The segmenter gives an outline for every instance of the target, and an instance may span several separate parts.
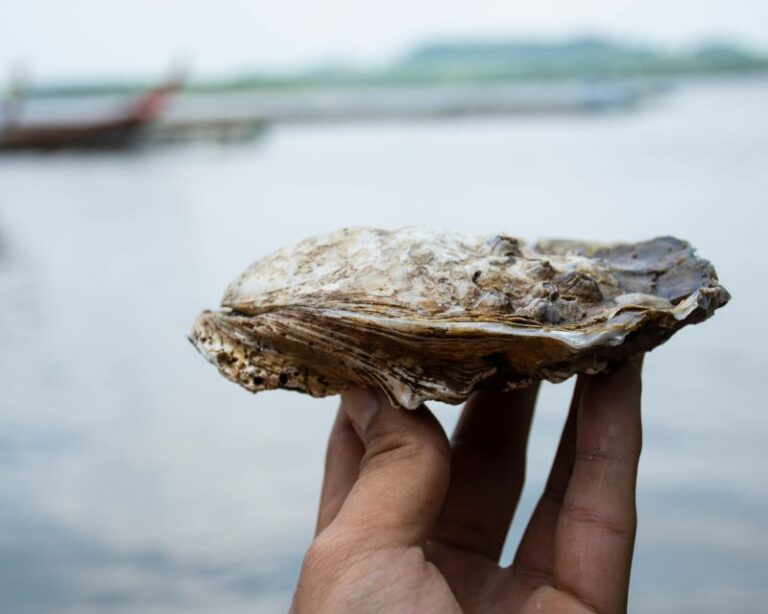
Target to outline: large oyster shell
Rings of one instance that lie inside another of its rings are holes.
[[[381,386],[392,400],[410,409],[430,399],[458,404],[477,388],[508,389],[541,379],[559,382],[578,372],[598,372],[614,362],[660,345],[681,327],[704,320],[730,299],[709,262],[697,258],[690,244],[670,236],[639,243],[605,246],[574,241],[543,241],[532,247],[505,235],[483,237],[418,227],[390,231],[355,227],[308,239],[257,261],[227,288],[220,311],[203,311],[195,323],[190,338],[198,349],[224,376],[253,392],[281,387],[323,397],[355,384]]]

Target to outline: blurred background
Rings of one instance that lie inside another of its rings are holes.
[[[503,231],[532,240],[548,236],[627,242],[671,233],[692,242],[714,265],[735,299],[711,321],[685,330],[647,358],[644,400],[645,443],[638,486],[639,528],[630,600],[631,613],[760,612],[768,599],[768,457],[764,451],[768,418],[759,385],[768,370],[762,321],[768,196],[768,4],[759,0],[611,0],[455,3],[393,0],[387,3],[136,0],[130,3],[29,1],[3,4],[0,38],[0,612],[285,612],[303,553],[311,538],[326,439],[338,401],[276,391],[253,396],[220,378],[184,339],[198,310],[216,305],[228,281],[259,256],[308,236],[347,225],[398,226],[424,224],[488,234]],[[530,476],[503,560],[508,562],[549,469],[572,386],[544,385],[532,435]],[[438,404],[432,407],[448,430],[456,421],[458,408]]]

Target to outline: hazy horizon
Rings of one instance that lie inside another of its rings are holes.
[[[514,35],[440,37],[426,38],[394,53],[384,60],[363,62],[344,60],[298,64],[294,66],[253,66],[235,70],[225,70],[214,73],[200,74],[188,58],[177,57],[157,70],[140,75],[114,74],[96,74],[57,78],[41,79],[33,68],[23,64],[14,66],[7,76],[20,79],[25,88],[42,92],[83,88],[146,87],[179,71],[185,82],[192,85],[222,87],[259,79],[291,82],[341,75],[375,78],[392,74],[397,75],[398,70],[423,63],[425,56],[457,52],[467,54],[465,59],[480,69],[488,61],[489,57],[477,57],[477,52],[490,54],[492,63],[512,53],[510,60],[530,64],[542,59],[531,55],[531,49],[549,54],[553,51],[559,52],[563,58],[569,57],[570,48],[586,45],[605,46],[614,50],[609,52],[618,56],[628,53],[641,55],[650,54],[672,63],[695,55],[706,50],[722,48],[742,53],[762,62],[768,62],[768,49],[761,49],[726,37],[701,39],[682,46],[673,47],[654,44],[646,40],[628,39],[596,33],[556,36]],[[537,75],[535,71],[521,79],[529,79]],[[578,75],[578,70],[572,75],[560,75],[559,78]],[[439,60],[451,62],[450,57]],[[519,53],[523,54],[522,58],[514,58]],[[543,72],[540,78],[549,78]],[[506,77],[501,74],[500,79],[519,77]],[[682,73],[697,71],[693,68]]]
[[[768,5],[754,0],[732,0],[726,13],[718,1],[610,0],[586,0],[576,5],[559,0],[545,0],[535,5],[516,6],[496,0],[480,0],[471,5],[446,6],[434,0],[424,0],[417,4],[394,0],[385,6],[365,6],[346,0],[331,0],[319,6],[289,0],[266,9],[253,0],[223,0],[215,4],[191,0],[138,0],[128,5],[108,5],[91,0],[74,0],[65,6],[50,0],[34,0],[14,6],[0,23],[0,83],[13,70],[21,70],[37,82],[109,78],[132,79],[160,77],[179,58],[188,63],[197,78],[252,72],[296,70],[340,63],[371,65],[391,61],[423,43],[446,40],[546,40],[595,36],[677,50],[700,43],[724,40],[759,51],[768,52]]]

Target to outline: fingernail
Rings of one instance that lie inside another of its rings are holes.
[[[373,390],[359,387],[346,390],[341,393],[341,405],[353,424],[359,436],[363,435],[381,407],[381,403],[380,396]]]

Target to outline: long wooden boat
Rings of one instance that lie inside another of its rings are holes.
[[[171,96],[178,87],[175,82],[144,93],[128,107],[124,113],[112,119],[89,122],[59,124],[55,123],[28,125],[12,122],[0,127],[0,151],[12,151],[27,150],[48,151],[64,149],[122,149],[136,145],[144,128],[162,112]]]

